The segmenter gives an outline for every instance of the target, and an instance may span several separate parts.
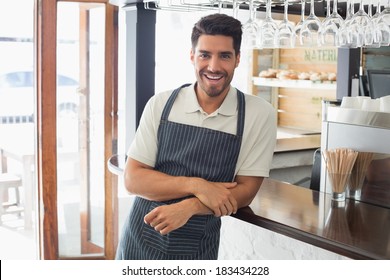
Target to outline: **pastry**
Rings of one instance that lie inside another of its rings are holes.
[[[301,72],[300,74],[299,72],[298,79],[303,80],[309,80],[310,78],[310,74],[306,72]]]
[[[310,76],[310,80],[313,81],[320,81],[320,74],[318,73],[312,73]]]
[[[266,78],[276,78],[276,72],[268,70],[264,70],[259,73],[259,77]]]
[[[336,81],[337,80],[337,76],[336,73],[328,73],[328,80],[331,81]]]

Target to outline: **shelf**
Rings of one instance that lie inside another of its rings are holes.
[[[324,82],[316,82],[308,80],[287,80],[273,79],[257,77],[253,77],[253,81],[254,85],[259,86],[277,87],[290,88],[314,89],[331,90],[336,90],[336,82],[330,82],[332,81]]]

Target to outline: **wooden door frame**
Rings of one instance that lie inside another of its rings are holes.
[[[57,2],[101,3],[106,5],[105,44],[105,59],[104,136],[104,159],[106,163],[111,155],[116,153],[117,131],[118,87],[117,83],[118,47],[118,8],[110,4],[108,0],[35,0],[34,7],[35,18],[34,23],[34,43],[36,83],[36,127],[37,139],[36,143],[37,149],[36,169],[38,187],[37,192],[37,206],[38,218],[37,225],[38,229],[39,259],[59,259],[57,203],[57,175],[56,130],[56,63],[57,55],[56,51],[57,35],[56,29],[57,23]],[[84,259],[114,259],[117,242],[118,228],[117,179],[106,167],[104,172],[105,184],[105,198],[104,255],[95,257],[80,257]]]

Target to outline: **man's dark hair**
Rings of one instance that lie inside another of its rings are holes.
[[[202,35],[221,35],[228,36],[233,38],[233,47],[237,56],[240,52],[240,49],[242,37],[242,25],[240,21],[232,17],[225,14],[212,14],[207,16],[203,17],[194,25],[191,37],[192,47],[194,50],[198,42],[199,37]]]

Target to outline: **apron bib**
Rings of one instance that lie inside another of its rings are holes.
[[[235,135],[211,129],[182,124],[168,121],[168,117],[174,102],[182,87],[189,86],[185,85],[173,91],[164,108],[158,130],[158,152],[156,160],[155,170],[174,176],[200,177],[206,180],[216,182],[229,182],[233,181],[243,133],[245,117],[245,100],[243,92],[237,91],[238,105],[237,131]],[[136,196],[133,208],[128,218],[117,253],[117,259],[217,259],[218,254],[221,219],[211,215],[195,215],[182,227],[164,236],[142,221],[144,216],[156,207],[166,204],[175,203],[183,199],[160,202],[150,201]]]

